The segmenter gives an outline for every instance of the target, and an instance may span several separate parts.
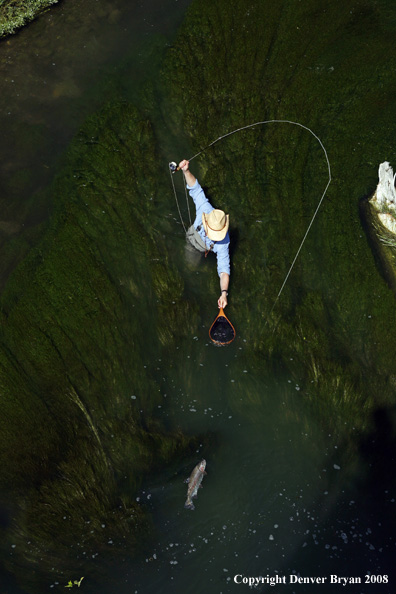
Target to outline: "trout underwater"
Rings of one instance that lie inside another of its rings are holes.
[[[192,499],[197,497],[197,493],[203,479],[206,474],[207,474],[205,470],[206,465],[206,461],[204,459],[195,466],[190,476],[185,482],[189,483],[188,484],[187,497],[184,507],[187,509],[194,510],[195,508]]]

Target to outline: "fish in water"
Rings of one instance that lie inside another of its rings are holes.
[[[190,476],[186,481],[188,483],[187,498],[184,507],[187,509],[194,510],[195,508],[192,499],[197,497],[197,493],[203,479],[206,474],[207,474],[205,470],[206,465],[206,461],[204,459],[195,466]]]

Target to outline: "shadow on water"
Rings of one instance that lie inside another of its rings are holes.
[[[395,493],[396,481],[395,473],[389,471],[396,463],[396,407],[380,408],[372,412],[372,429],[361,443],[359,450],[366,467],[367,479],[363,485],[374,494],[370,503],[378,507],[378,501],[377,497],[387,493],[391,496]],[[392,520],[389,525],[394,527],[395,518],[394,514],[389,514],[388,521]]]
[[[396,407],[375,409],[371,414],[369,432],[358,441],[356,451],[349,446],[339,444],[340,453],[334,453],[326,465],[328,473],[326,491],[312,503],[312,521],[305,532],[297,553],[283,565],[279,575],[323,576],[327,578],[326,583],[320,586],[320,591],[332,593],[336,585],[330,582],[330,574],[361,579],[347,585],[348,591],[357,592],[370,592],[373,588],[388,594],[394,591],[393,585],[395,576],[393,569],[396,523],[394,512],[396,501],[396,480],[392,469],[396,461]],[[330,572],[325,570],[322,563],[324,550],[332,561]],[[290,585],[286,592],[295,591]]]

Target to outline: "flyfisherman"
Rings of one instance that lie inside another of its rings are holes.
[[[226,215],[222,210],[214,209],[206,197],[204,192],[198,181],[189,169],[189,161],[183,160],[179,163],[179,167],[183,172],[189,193],[193,200],[196,208],[196,217],[193,224],[187,231],[187,242],[200,252],[205,252],[205,257],[211,251],[215,252],[217,259],[217,269],[220,280],[220,286],[221,294],[218,300],[218,307],[224,309],[228,303],[227,299],[230,275],[230,267],[229,248],[230,240],[228,232],[229,224],[229,215]]]

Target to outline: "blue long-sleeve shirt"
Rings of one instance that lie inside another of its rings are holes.
[[[230,274],[230,265],[229,248],[230,240],[228,232],[223,240],[215,242],[208,238],[205,232],[202,222],[202,214],[204,213],[209,214],[214,208],[210,203],[197,179],[195,183],[191,188],[188,184],[187,188],[194,202],[196,209],[196,217],[193,224],[209,251],[212,245],[212,251],[216,254],[217,260],[217,269],[219,276],[223,272]]]

